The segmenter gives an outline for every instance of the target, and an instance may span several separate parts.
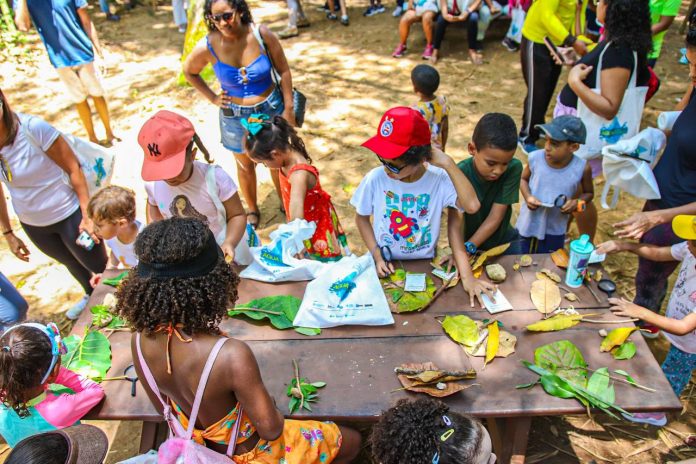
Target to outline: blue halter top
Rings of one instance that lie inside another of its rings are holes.
[[[243,66],[238,68],[223,62],[219,59],[210,43],[208,36],[206,42],[208,49],[217,61],[212,66],[215,74],[221,85],[222,89],[226,91],[229,96],[238,98],[242,98],[261,95],[265,91],[273,84],[272,67],[268,56],[263,52],[247,66]]]

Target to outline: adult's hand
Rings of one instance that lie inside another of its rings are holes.
[[[573,49],[578,55],[583,56],[587,53],[587,46],[585,42],[579,39],[576,39],[572,46]]]
[[[572,67],[569,73],[568,78],[568,82],[574,84],[580,83],[586,79],[594,67],[581,63]]]
[[[443,18],[448,22],[454,22],[459,20],[458,18],[447,12],[443,13]]]
[[[286,108],[283,112],[282,116],[291,126],[296,127],[297,123],[295,118],[294,109],[292,109]]]
[[[14,233],[10,233],[5,236],[6,240],[11,251],[16,257],[23,261],[28,262],[30,253],[28,249],[21,239],[15,236]]]
[[[614,225],[614,229],[618,229],[614,233],[618,238],[639,240],[646,232],[655,227],[661,223],[659,216],[651,212],[640,212],[633,215],[629,218]]]
[[[228,108],[230,104],[233,104],[232,97],[228,96],[226,91],[224,89],[220,94],[216,95],[212,101],[210,102],[217,106],[223,108]]]
[[[93,240],[95,244],[99,244],[100,240],[98,236],[94,233],[94,223],[90,219],[85,216],[83,216],[82,220],[79,225],[78,228],[80,232],[85,231],[88,233]]]

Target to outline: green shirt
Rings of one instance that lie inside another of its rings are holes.
[[[473,156],[458,163],[458,167],[466,176],[474,187],[481,206],[478,212],[471,214],[465,214],[464,238],[467,242],[488,217],[494,203],[508,205],[505,215],[498,229],[478,248],[486,250],[511,241],[515,235],[515,231],[510,222],[512,211],[511,205],[519,202],[519,188],[523,164],[517,159],[512,159],[503,175],[497,181],[487,181],[481,178],[474,168]]]
[[[662,16],[677,16],[680,10],[681,0],[650,0],[649,4],[651,17],[651,24],[653,25],[657,24]],[[653,36],[653,51],[648,56],[649,59],[657,59],[660,55],[660,53],[666,31],[663,31]]]

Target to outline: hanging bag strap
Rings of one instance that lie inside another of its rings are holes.
[[[259,43],[261,48],[265,54],[268,58],[271,65],[271,73],[274,81],[279,91],[281,90],[280,83],[280,76],[273,61],[270,51],[267,48],[260,31],[260,27],[254,23],[251,24],[252,31],[255,37]]]
[[[601,95],[601,77],[603,57],[605,52],[610,46],[613,42],[609,41],[600,54],[597,65],[597,70],[595,78],[595,88],[598,89]],[[638,58],[637,53],[633,50],[634,65],[628,86],[628,88],[636,87],[637,83],[637,68]]]

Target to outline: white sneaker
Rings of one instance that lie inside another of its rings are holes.
[[[398,5],[397,6],[393,11],[392,14],[393,17],[398,17],[402,15],[403,11],[403,7]]]
[[[81,314],[86,307],[89,299],[89,295],[84,295],[77,303],[67,310],[66,315],[68,319],[74,320],[78,319]]]

